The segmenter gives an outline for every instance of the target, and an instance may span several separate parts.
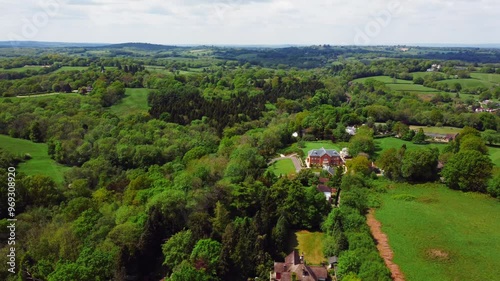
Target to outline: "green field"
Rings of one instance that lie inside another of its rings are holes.
[[[310,232],[306,230],[301,230],[293,233],[290,238],[289,245],[289,250],[287,254],[291,252],[293,249],[297,249],[300,254],[304,253],[304,258],[307,263],[311,265],[319,265],[326,260],[324,256],[322,248],[324,236],[324,233],[320,232]]]
[[[19,166],[19,171],[28,175],[41,174],[49,176],[55,180],[59,184],[63,182],[63,173],[70,168],[58,164],[48,156],[48,151],[47,144],[41,143],[34,143],[28,140],[12,138],[4,135],[0,135],[0,147],[1,147],[15,154],[23,155],[27,153],[31,155],[32,159],[22,163]]]
[[[498,280],[498,271],[500,264],[500,205],[498,201],[484,194],[466,193],[451,190],[441,185],[416,186],[403,184],[382,195],[382,207],[376,211],[376,217],[382,224],[382,230],[388,235],[389,243],[394,252],[394,262],[400,266],[408,281],[484,280]]]
[[[119,104],[113,105],[110,109],[110,111],[118,116],[123,116],[136,113],[143,112],[148,112],[149,108],[147,101],[147,97],[150,90],[143,88],[127,88],[126,91],[125,96]]]
[[[416,84],[385,84],[391,89],[397,91],[411,92],[418,93],[437,93],[441,91],[432,88],[426,87],[422,85]]]
[[[382,82],[386,84],[413,84],[413,81],[404,80],[400,79],[395,79],[388,76],[371,76],[373,77],[369,77],[361,78],[353,80],[354,82],[363,83],[370,79],[376,80]]]
[[[421,127],[425,133],[447,134],[454,134],[459,133],[462,129],[463,128],[447,127],[446,126],[440,127],[434,127],[420,126],[410,126],[410,129],[415,130],[419,130]]]
[[[464,89],[477,88],[479,87],[490,88],[494,86],[494,84],[490,82],[482,80],[476,79],[470,78],[472,79],[450,79],[438,81],[435,83],[441,84],[445,84],[445,83],[451,86],[457,83],[461,84],[462,88]]]
[[[478,73],[472,73],[470,74],[472,78],[478,79],[492,83],[496,84],[500,84],[500,74],[479,73]]]
[[[0,68],[0,71],[13,72],[24,72],[30,70],[39,70],[43,68],[42,66],[25,66],[23,67],[14,68],[6,69]]]
[[[284,159],[280,160],[279,160],[275,162],[268,167],[268,170],[272,171],[276,176],[287,175],[293,174],[297,172],[294,165],[291,159],[287,158]]]
[[[86,70],[89,68],[86,66],[63,66],[61,67],[55,71],[53,72],[56,73],[66,71],[73,71],[77,70],[78,71]]]
[[[376,139],[374,140],[376,148],[376,151],[380,152],[386,150],[390,148],[394,148],[399,149],[404,143],[408,149],[420,147],[436,147],[440,150],[444,149],[446,145],[446,144],[437,143],[423,144],[414,144],[414,143],[410,141],[406,141],[396,138],[392,137],[388,137],[386,138],[382,138]]]

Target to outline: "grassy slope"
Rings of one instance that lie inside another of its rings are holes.
[[[320,232],[310,232],[306,230],[300,230],[302,231],[297,231],[291,235],[290,244],[289,243],[290,248],[287,254],[294,249],[298,249],[299,253],[300,254],[304,253],[304,258],[308,264],[313,265],[318,265],[325,261],[326,261],[322,249],[323,242],[324,237],[324,233]]]
[[[477,79],[493,83],[500,84],[500,74],[496,74],[478,73],[471,73],[471,77]]]
[[[23,155],[28,152],[32,157],[32,159],[26,162],[21,163],[18,170],[28,175],[41,174],[49,176],[54,179],[58,183],[63,183],[63,172],[70,168],[58,164],[48,156],[48,152],[47,145],[43,143],[34,143],[28,140],[12,138],[4,135],[0,135],[0,147],[1,147],[15,154],[19,154]]]
[[[476,79],[446,79],[448,80],[443,80],[436,82],[439,84],[443,84],[445,83],[451,86],[455,84],[456,83],[460,83],[463,89],[472,88],[482,87],[489,88],[493,86],[493,83],[487,81]]]
[[[407,185],[394,189],[383,195],[383,205],[376,213],[377,219],[382,222],[384,232],[388,235],[390,244],[395,253],[394,260],[404,272],[408,281],[482,280],[497,280],[500,266],[500,221],[496,218],[500,217],[500,204],[495,200],[485,195],[453,191],[441,186],[433,188]],[[415,201],[405,201],[392,198],[396,194],[408,194],[418,197]],[[435,258],[430,253],[431,248],[440,250],[448,254],[448,258]]]
[[[279,160],[273,163],[268,169],[278,176],[283,175],[287,175],[296,173],[295,167],[291,159],[286,158],[286,159]]]
[[[399,79],[396,79],[396,83],[394,81],[394,79],[388,76],[373,76],[371,77],[359,78],[354,80],[354,82],[364,83],[365,81],[369,79],[373,79],[387,84],[412,84],[414,83],[411,81]]]
[[[127,88],[126,91],[125,96],[121,102],[116,105],[112,106],[110,109],[111,112],[119,116],[122,116],[135,113],[146,112],[150,109],[147,103],[147,97],[150,90],[143,88]]]

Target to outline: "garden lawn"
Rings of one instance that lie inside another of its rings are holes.
[[[334,143],[330,141],[307,141],[306,140],[304,148],[300,148],[305,153],[303,154],[307,157],[308,152],[311,150],[315,149],[319,149],[323,147],[326,149],[334,149],[340,152],[342,148],[347,147],[349,143]]]
[[[285,158],[272,163],[268,168],[268,170],[272,171],[276,176],[287,175],[293,174],[297,172],[294,165],[291,159],[287,158]]]
[[[290,250],[285,254],[289,254],[293,249],[297,249],[300,255],[304,252],[304,258],[307,263],[311,265],[320,265],[322,262],[326,262],[326,258],[324,256],[322,248],[323,246],[324,233],[320,232],[312,232],[305,230],[297,231],[291,235],[290,244]]]
[[[417,185],[393,184],[394,188],[382,195],[382,205],[375,213],[376,217],[382,224],[382,230],[388,235],[389,243],[394,253],[394,261],[404,273],[407,281],[488,280],[498,280],[498,270],[500,266],[500,227],[500,205],[498,201],[486,195],[474,193],[467,193],[451,190],[442,185],[435,184]]]
[[[112,106],[110,109],[111,112],[119,116],[125,116],[131,114],[142,112],[148,113],[149,108],[147,99],[149,90],[144,88],[127,88],[125,93],[125,97],[117,104]]]
[[[24,155],[27,153],[31,155],[32,159],[22,163],[18,166],[18,171],[29,175],[42,174],[50,177],[60,185],[63,181],[63,173],[70,168],[57,163],[49,157],[47,144],[43,143],[36,143],[22,139],[13,138],[4,135],[0,135],[0,147],[9,151],[14,154]]]

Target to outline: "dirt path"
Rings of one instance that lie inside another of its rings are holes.
[[[382,232],[381,227],[381,223],[375,218],[374,213],[375,213],[374,209],[370,209],[367,215],[367,223],[370,228],[372,235],[376,239],[377,243],[377,248],[386,265],[391,272],[392,278],[395,281],[405,281],[404,276],[399,267],[399,266],[392,261],[393,257],[393,252],[389,245],[388,240],[386,234]]]

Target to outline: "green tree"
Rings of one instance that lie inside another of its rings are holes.
[[[446,185],[450,188],[465,191],[473,191],[486,192],[486,185],[488,180],[491,176],[493,165],[489,157],[482,154],[478,151],[472,150],[468,150],[464,151],[461,151],[451,157],[444,167],[441,173],[445,180]]]
[[[192,263],[196,265],[197,268],[203,268],[207,271],[205,272],[215,275],[216,270],[219,264],[220,258],[220,254],[222,247],[221,243],[211,239],[202,239],[197,242],[190,256]]]
[[[356,156],[360,153],[366,153],[370,155],[374,152],[375,148],[375,145],[372,136],[363,134],[355,134],[357,135],[353,136],[349,142],[349,152],[352,156]]]
[[[435,148],[422,148],[420,149],[415,149],[406,151],[402,161],[401,169],[401,173],[404,178],[410,181],[418,182],[435,180],[437,177],[437,167],[438,163],[439,151]]]
[[[401,154],[394,148],[390,148],[390,149],[383,151],[379,157],[377,161],[378,166],[384,171],[384,176],[385,176],[392,180],[399,180],[402,176],[401,172],[402,158]]]
[[[468,135],[466,136],[461,138],[460,143],[460,149],[458,150],[462,151],[473,150],[478,151],[485,155],[489,154],[488,153],[488,148],[485,143],[483,139],[475,135]]]
[[[371,163],[366,156],[362,155],[360,155],[355,157],[351,160],[347,162],[348,173],[353,174],[369,175],[371,171],[370,167]]]
[[[194,246],[194,243],[192,239],[192,235],[190,230],[184,230],[186,231],[181,231],[175,234],[165,242],[162,246],[162,251],[165,258],[163,264],[171,271],[185,260],[188,260]]]
[[[195,280],[200,281],[208,281],[213,280],[211,276],[209,275],[204,271],[197,270],[194,266],[190,264],[186,261],[184,261],[179,265],[169,278],[166,278],[167,281],[191,281]]]
[[[493,144],[500,143],[500,135],[497,131],[493,130],[487,130],[482,133],[482,137],[487,143],[491,145]]]
[[[413,143],[418,144],[424,144],[425,142],[425,137],[426,137],[422,128],[420,128],[413,138],[413,140],[412,138]]]

